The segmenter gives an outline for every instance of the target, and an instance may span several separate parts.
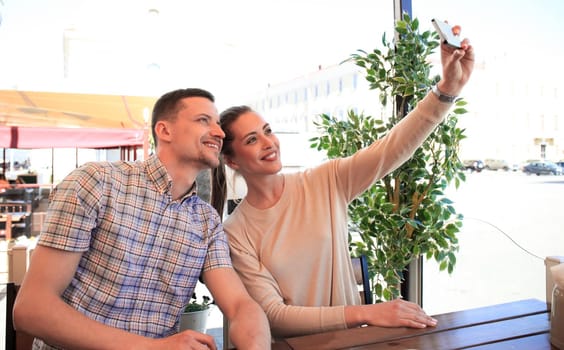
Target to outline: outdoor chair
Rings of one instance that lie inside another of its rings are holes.
[[[13,322],[12,312],[15,300],[20,286],[19,286],[12,282],[10,282],[5,285],[6,289],[6,303],[5,326],[5,340],[4,349],[9,350],[32,350],[33,337],[27,334],[14,329]]]
[[[364,254],[359,257],[352,257],[351,259],[355,275],[356,282],[359,287],[360,291],[361,302],[364,304],[372,304],[373,302],[372,294],[370,286],[370,280],[368,270],[367,258]]]

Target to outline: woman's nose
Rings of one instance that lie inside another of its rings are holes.
[[[264,149],[268,149],[273,147],[274,145],[274,143],[272,139],[271,138],[264,135],[261,138],[261,142],[263,150]]]

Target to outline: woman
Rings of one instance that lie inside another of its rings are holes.
[[[244,178],[247,186],[247,195],[223,224],[228,234],[233,263],[251,295],[264,309],[269,319],[273,337],[286,337],[366,325],[422,328],[436,325],[436,320],[430,317],[416,304],[399,299],[379,304],[361,305],[348,250],[347,205],[376,181],[399,166],[408,159],[446,115],[452,104],[452,97],[459,94],[471,75],[474,59],[473,49],[465,38],[461,50],[441,45],[442,78],[436,87],[386,136],[350,157],[332,160],[307,171],[281,175],[280,144],[267,122],[247,106],[232,107],[221,113],[220,122],[226,135],[222,150],[223,162]],[[225,196],[225,180],[219,180],[214,185],[212,199],[218,211],[222,213]]]

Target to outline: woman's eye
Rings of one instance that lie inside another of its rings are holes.
[[[256,142],[256,137],[249,137],[246,142],[246,144],[251,144],[255,142]]]

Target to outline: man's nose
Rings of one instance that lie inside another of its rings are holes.
[[[218,137],[223,138],[221,139],[225,138],[225,134],[220,125],[218,124],[213,124],[212,129],[212,135]]]

